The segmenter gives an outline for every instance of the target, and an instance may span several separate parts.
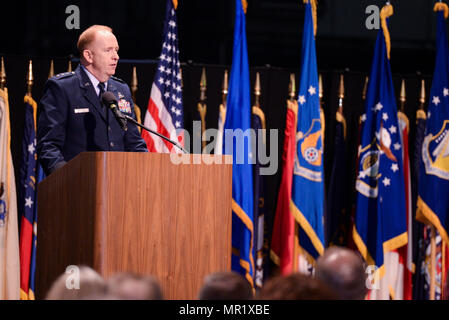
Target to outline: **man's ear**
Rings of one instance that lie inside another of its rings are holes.
[[[93,61],[93,54],[91,50],[87,49],[85,49],[84,51],[83,49],[82,55],[85,61],[89,63],[90,65]]]

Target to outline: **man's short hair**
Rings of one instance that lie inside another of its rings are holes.
[[[272,278],[265,283],[260,292],[259,299],[264,300],[336,300],[337,296],[332,290],[319,280],[303,274],[298,273],[294,273],[287,276],[280,275]]]
[[[198,298],[201,300],[251,300],[253,296],[252,288],[246,279],[239,274],[234,272],[215,272],[205,277],[204,283],[199,292]]]
[[[77,47],[78,50],[81,58],[83,57],[82,52],[87,48],[89,44],[93,42],[95,38],[96,32],[101,31],[105,31],[113,33],[113,31],[110,27],[102,25],[94,25],[83,31],[78,40]]]
[[[120,299],[125,300],[163,300],[163,293],[159,283],[155,277],[147,275],[144,276],[128,272],[123,272],[121,273],[117,273],[107,280],[107,293]]]
[[[94,295],[103,295],[106,291],[106,285],[104,280],[96,271],[89,267],[85,266],[79,266],[79,288],[67,288],[67,282],[72,274],[66,272],[59,276],[53,283],[45,298],[47,300],[82,300]]]

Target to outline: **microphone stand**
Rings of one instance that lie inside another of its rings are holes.
[[[122,114],[125,119],[144,129],[149,132],[154,134],[165,140],[169,142],[181,150],[183,153],[188,154],[188,153],[184,148],[174,141],[157,132],[150,129],[139,123],[131,117],[127,115],[123,114]]]

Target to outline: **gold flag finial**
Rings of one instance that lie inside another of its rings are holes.
[[[52,78],[54,75],[54,62],[52,59],[50,62],[50,67],[49,72],[48,79]]]
[[[2,88],[6,87],[6,71],[4,62],[4,58],[2,56],[1,58],[0,75],[0,89],[4,89]]]
[[[175,11],[176,10],[178,5],[178,0],[172,0]]]
[[[323,83],[322,79],[322,75],[320,73],[319,75],[319,99],[322,99],[324,94]]]
[[[180,78],[181,88],[185,87],[183,85],[183,75],[182,68],[180,68],[179,71]]]
[[[420,109],[424,109],[424,105],[426,100],[426,94],[425,85],[425,81],[423,78],[421,81],[421,88],[420,99],[419,99],[421,106],[420,104]]]
[[[67,72],[72,72],[72,63],[70,59],[69,59],[68,63],[68,67]]]
[[[342,73],[340,76],[339,91],[338,95],[339,99],[339,107],[338,112],[342,113],[343,109],[343,100],[345,96],[344,81],[344,76]]]
[[[203,66],[202,71],[200,83],[200,101],[204,103],[206,99],[207,81],[206,75],[206,71],[204,67]]]
[[[289,91],[289,96],[291,101],[295,100],[296,90],[295,78],[295,74],[293,73],[290,74]]]
[[[340,75],[339,92],[339,99],[344,99],[345,95],[344,82],[344,75],[342,74]]]
[[[200,100],[197,106],[197,109],[200,116],[201,122],[201,136],[200,136],[202,144],[202,148],[203,150],[206,146],[206,142],[203,138],[204,133],[206,130],[206,115],[207,111],[206,98],[207,100],[206,94],[207,86],[206,71],[204,67],[203,66],[200,82]]]
[[[254,86],[255,101],[255,105],[258,106],[259,106],[260,102],[261,89],[260,80],[260,75],[258,71],[256,74],[255,87]]]
[[[405,85],[405,81],[406,80],[402,79],[401,86],[400,96],[400,100],[401,102],[405,102],[406,100],[406,94]]]
[[[136,100],[135,95],[138,89],[138,82],[136,66],[133,66],[133,71],[132,76],[131,87],[132,97],[135,103]]]
[[[222,87],[223,101],[223,105],[226,105],[226,101],[228,92],[228,72],[229,71],[225,70],[223,82]]]
[[[399,97],[400,103],[400,109],[403,113],[404,109],[406,100],[406,98],[405,81],[406,80],[402,79],[401,84],[400,99]]]
[[[29,64],[27,76],[27,94],[31,96],[32,88],[34,79],[33,74],[32,60],[29,60]]]
[[[367,88],[368,88],[369,78],[367,75],[365,78],[364,89],[363,87],[362,98],[364,100],[366,100]]]

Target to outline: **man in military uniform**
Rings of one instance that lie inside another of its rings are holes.
[[[119,46],[116,38],[109,27],[95,25],[84,31],[80,36],[78,43],[78,49],[80,53],[80,64],[74,72],[69,72],[58,75],[48,80],[40,104],[41,112],[38,125],[37,150],[40,162],[47,175],[61,167],[67,162],[83,151],[116,151],[147,152],[146,142],[140,137],[137,127],[129,124],[127,132],[122,129],[107,106],[101,102],[101,95],[106,91],[112,92],[117,99],[119,109],[123,113],[135,118],[132,99],[128,85],[124,81],[113,76],[119,59],[118,52]]]

